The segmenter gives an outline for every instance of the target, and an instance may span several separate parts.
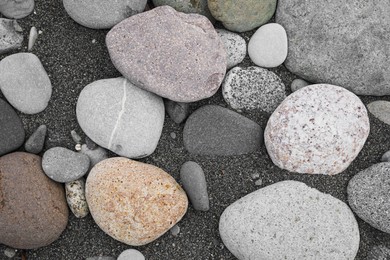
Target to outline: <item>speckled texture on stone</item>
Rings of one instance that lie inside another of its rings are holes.
[[[79,153],[73,151],[62,147],[53,147],[46,151],[43,156],[42,163],[42,167],[46,175],[53,180],[59,182],[64,183],[73,181],[78,179],[85,175],[89,169],[90,161],[87,155]]]
[[[74,215],[78,218],[83,218],[87,216],[89,212],[88,204],[87,204],[85,196],[85,182],[84,178],[80,178],[80,179],[73,181],[65,183],[65,190],[67,202],[69,207]]]
[[[298,90],[311,84],[311,83],[308,82],[302,79],[294,79],[292,82],[290,87],[292,92],[294,92]]]
[[[187,151],[193,154],[212,155],[226,156],[252,153],[258,151],[263,141],[263,132],[260,126],[253,121],[235,112],[217,105],[207,105],[196,110],[187,120],[183,132],[183,139],[184,145]]]
[[[122,77],[95,81],[84,88],[79,97],[76,110],[78,122],[86,135],[99,145],[119,155],[131,158],[140,158],[145,157],[153,153],[157,146],[161,134],[165,116],[164,104],[162,99],[154,94],[136,87],[125,78]]]
[[[36,130],[27,140],[25,144],[25,150],[30,153],[37,154],[41,152],[44,146],[44,144],[46,136],[47,129],[46,125],[40,125]]]
[[[6,57],[0,61],[0,89],[10,104],[20,111],[27,114],[35,114],[43,111],[47,106],[52,93],[52,86],[49,78],[40,60],[36,55],[29,53],[18,53]]]
[[[13,50],[15,50],[21,47],[22,45],[23,40],[23,36],[22,32],[19,31],[19,26],[16,20],[12,20],[1,18],[0,19],[0,54],[3,54]]]
[[[9,104],[5,100],[0,99],[0,156],[10,152],[17,149],[23,144],[25,137],[25,131],[22,122],[20,118]]]
[[[247,195],[226,208],[220,219],[219,229],[222,240],[228,249],[240,260],[250,260],[254,259],[271,260],[279,259],[322,260],[336,259],[341,260],[354,260],[358,251],[360,239],[358,225],[352,212],[345,203],[329,195],[309,187],[303,183],[295,181],[282,181],[258,190]]]
[[[378,100],[370,103],[367,106],[368,111],[372,114],[377,118],[383,122],[390,125],[390,101]]]
[[[178,124],[182,123],[188,116],[190,111],[189,112],[190,105],[189,103],[185,103],[177,102],[166,99],[164,101],[165,109],[167,113],[174,122]]]
[[[275,73],[263,68],[253,66],[246,68],[235,67],[228,72],[222,84],[222,93],[225,100],[234,110],[251,110],[258,109],[271,114],[276,108],[286,97],[285,86],[280,78]]]
[[[81,147],[81,153],[87,155],[90,160],[90,169],[96,165],[98,163],[108,158],[107,151],[101,147],[97,147],[94,149],[89,149],[86,144],[83,144]]]
[[[376,164],[358,173],[349,181],[347,191],[349,204],[352,209],[359,217],[372,226],[386,233],[390,233],[390,214],[389,210],[390,206],[390,163],[384,162],[382,163]]]
[[[285,30],[280,24],[274,23],[269,23],[260,27],[251,38],[248,44],[248,52],[249,56],[253,62],[257,65],[261,67],[269,68],[273,68],[281,65],[285,60],[287,56],[288,50],[288,44],[287,35]]]
[[[102,230],[115,239],[132,246],[138,246],[147,244],[153,241],[162,235],[178,222],[183,217],[187,210],[188,202],[186,194],[176,181],[167,173],[158,167],[121,157],[116,157],[105,160],[96,165],[91,171],[87,179],[86,188],[86,196],[90,211],[96,223]]]
[[[49,245],[59,237],[66,227],[68,220],[68,210],[65,199],[63,187],[46,177],[41,168],[41,158],[35,155],[21,152],[11,153],[0,158],[0,243],[7,245],[14,248],[25,249],[37,248]]]
[[[320,0],[305,1],[297,0],[279,0],[276,15],[276,22],[280,24],[286,29],[289,42],[288,56],[285,65],[291,72],[313,83],[325,83],[337,85],[348,89],[356,94],[381,96],[390,94],[390,68],[388,64],[390,57],[390,20],[388,16],[390,9],[390,2],[386,0],[368,1],[352,0],[347,3],[337,0],[324,1]]]
[[[119,255],[119,256],[117,260],[145,260],[145,258],[142,253],[135,249],[128,249],[124,251]]]
[[[380,246],[375,246],[370,250],[366,259],[367,260],[389,260],[390,258],[390,249],[382,245],[378,245]]]
[[[124,76],[137,86],[174,101],[181,102],[192,102],[207,98],[215,94],[223,79],[226,69],[226,54],[223,44],[210,21],[203,16],[196,14],[186,14],[178,12],[168,6],[162,6],[126,19],[117,25],[107,34],[106,43],[113,64]]]
[[[23,18],[27,16],[33,11],[34,7],[34,0],[2,0],[0,3],[0,13],[1,13],[8,18],[19,19]]]
[[[212,14],[217,20],[221,21],[226,28],[232,31],[242,32],[251,30],[264,24],[272,17],[274,13],[276,8],[277,2],[276,0],[239,0],[241,1],[233,0],[208,0],[208,5],[210,10]]]
[[[244,39],[239,35],[223,29],[217,29],[217,32],[223,43],[226,51],[227,57],[227,69],[229,69],[235,66],[243,61],[246,55],[247,49],[247,45]]]
[[[214,18],[211,14],[209,10],[207,0],[153,0],[153,2],[155,6],[159,6],[168,5],[172,7],[176,10],[180,12],[187,13],[197,13],[206,16],[211,22],[215,22]]]
[[[85,0],[81,1],[77,0],[63,0],[64,7],[70,17],[78,23],[86,27],[94,29],[109,29],[123,20],[131,16],[142,12],[145,8],[147,0],[112,0],[108,1],[104,0]]]
[[[351,92],[340,87],[326,84],[314,84],[299,90],[288,96],[270,117],[265,130],[265,144],[269,155],[274,163],[279,167],[292,172],[330,175],[337,174],[345,170],[360,152],[369,134],[370,126],[366,108],[359,98]]]

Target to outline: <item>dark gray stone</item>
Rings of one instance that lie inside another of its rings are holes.
[[[18,148],[23,144],[25,137],[25,133],[21,119],[19,117],[13,109],[8,103],[1,99],[0,100],[0,156],[10,152]]]
[[[369,252],[367,256],[366,260],[389,260],[390,258],[390,249],[382,245],[378,246],[374,246]]]
[[[98,146],[92,139],[90,139],[87,135],[85,140],[86,144],[86,145],[88,149],[93,150],[99,147]]]
[[[21,29],[16,20],[12,20],[0,18],[0,54],[3,54],[12,50],[14,50],[20,48],[22,44],[23,40],[23,34],[21,33]]]
[[[359,217],[372,226],[386,233],[390,233],[390,192],[389,194],[390,186],[390,163],[385,162],[383,163],[376,164],[358,173],[349,181],[347,191],[349,204],[352,209]]]
[[[263,142],[263,131],[259,125],[251,120],[237,113],[222,107],[214,105],[206,105],[197,110],[188,118],[184,128],[183,136],[184,146],[190,153],[208,155],[235,155],[251,153],[258,150]]]
[[[189,103],[185,103],[177,102],[166,99],[164,100],[165,108],[168,114],[173,121],[178,124],[182,123],[188,116],[189,114]]]
[[[25,149],[27,152],[37,154],[41,152],[43,148],[47,131],[47,129],[46,125],[40,125],[36,130],[28,139],[25,144]]]

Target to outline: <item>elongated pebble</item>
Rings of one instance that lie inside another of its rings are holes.
[[[85,194],[85,181],[83,177],[79,179],[71,182],[65,183],[66,198],[69,207],[73,213],[77,218],[83,218],[88,215],[89,211],[88,205],[86,201]]]
[[[38,37],[38,33],[36,27],[31,27],[29,37],[28,47],[28,51],[31,51],[33,48],[36,41]]]

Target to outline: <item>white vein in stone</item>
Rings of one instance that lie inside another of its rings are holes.
[[[127,97],[126,92],[126,85],[127,81],[128,80],[124,79],[123,88],[123,95],[121,103],[121,110],[120,110],[114,127],[111,134],[108,145],[108,148],[111,149],[112,143],[115,135],[117,131],[117,129],[120,123],[122,116],[125,111],[125,105]]]

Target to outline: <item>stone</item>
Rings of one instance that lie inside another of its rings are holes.
[[[8,257],[9,258],[13,258],[16,254],[16,250],[12,248],[9,248],[9,247],[4,250],[4,255]]]
[[[75,21],[83,26],[94,29],[109,29],[123,20],[129,17],[142,12],[145,8],[147,0],[116,0],[112,1],[100,0],[85,0],[81,1],[77,0],[63,0],[64,7],[69,16]]]
[[[28,46],[28,51],[32,51],[33,48],[38,37],[38,32],[36,28],[37,27],[31,27],[29,35]]]
[[[276,15],[276,22],[282,25],[287,32],[289,43],[288,56],[284,64],[289,71],[310,82],[331,84],[343,87],[359,95],[368,95],[381,96],[390,94],[390,68],[388,64],[390,57],[390,20],[388,16],[390,9],[390,2],[386,0],[380,0],[375,2],[355,0],[346,2],[335,0],[326,1],[318,0],[309,1],[293,0],[279,0]]]
[[[42,163],[42,167],[46,175],[54,181],[64,183],[73,181],[79,179],[86,174],[89,168],[90,162],[88,156],[70,150],[62,147],[53,147],[46,151],[43,156]]]
[[[207,189],[207,184],[205,176],[203,170],[199,164],[192,161],[188,161],[182,165],[180,172],[180,178],[185,191],[195,210],[204,211],[209,211],[209,199]]]
[[[224,45],[227,55],[227,69],[229,69],[237,65],[243,61],[246,55],[247,49],[247,45],[244,39],[239,35],[226,30],[220,29],[216,30]]]
[[[35,131],[28,139],[25,144],[25,151],[31,153],[36,154],[40,153],[43,149],[45,141],[47,130],[47,129],[46,125],[40,125]]]
[[[390,101],[378,100],[370,103],[367,106],[368,111],[377,118],[383,122],[388,125],[390,125],[390,114],[389,116],[390,110]]]
[[[387,151],[381,158],[381,162],[390,162],[390,151]]]
[[[238,32],[242,32],[249,31],[262,25],[269,21],[275,12],[277,1],[275,0],[243,0],[239,1],[233,0],[208,0],[208,5],[212,15],[216,19],[222,22],[225,27],[229,30]]]
[[[95,149],[89,149],[86,144],[83,144],[81,147],[81,153],[87,156],[89,156],[88,157],[90,161],[90,169],[96,165],[98,163],[108,158],[107,151],[104,149],[100,147],[96,147]]]
[[[68,209],[65,198],[64,190],[62,186],[46,177],[41,168],[41,159],[39,156],[22,152],[16,152],[0,157],[0,243],[4,244],[11,247],[21,249],[32,249],[46,246],[57,240],[66,227],[68,220]]]
[[[1,99],[0,100],[0,156],[1,156],[15,150],[20,147],[23,143],[25,138],[25,131],[21,120],[14,110],[8,103]]]
[[[162,99],[154,94],[137,87],[121,76],[120,78],[105,79],[96,81],[86,86],[81,92],[77,103],[76,112],[77,118],[80,125],[85,134],[100,146],[109,150],[119,155],[131,158],[140,158],[148,156],[153,153],[156,148],[161,135],[165,116],[164,104]]]
[[[37,56],[31,53],[18,53],[6,57],[0,61],[0,89],[5,97],[11,105],[20,111],[26,114],[35,114],[43,111],[47,106],[52,93],[52,86],[49,78],[42,64]]]
[[[171,234],[174,236],[178,236],[180,232],[180,227],[177,225],[173,226],[170,230]]]
[[[263,132],[260,126],[251,120],[237,113],[222,107],[214,105],[206,105],[195,111],[187,120],[183,132],[183,137],[184,145],[187,151],[193,154],[212,155],[222,156],[237,155],[251,153],[258,151],[263,141]]]
[[[29,15],[34,9],[34,4],[35,6],[34,0],[2,0],[0,3],[0,13],[9,18],[16,19],[20,19],[25,17]]]
[[[302,173],[334,175],[344,171],[356,157],[362,148],[368,136],[370,128],[369,120],[366,108],[359,98],[351,92],[343,88],[327,84],[315,84],[303,88],[289,95],[275,111],[271,116],[267,124],[264,135],[266,147],[269,155],[276,166],[292,172]]]
[[[182,103],[173,101],[166,99],[164,100],[165,108],[165,109],[168,114],[173,121],[178,124],[182,123],[189,115],[189,110],[190,106],[189,103]]]
[[[223,242],[230,252],[240,260],[261,259],[267,260],[282,259],[318,260],[339,259],[354,259],[358,251],[359,245],[359,231],[357,222],[352,212],[345,203],[327,194],[323,193],[300,182],[294,181],[282,181],[260,189],[249,194],[235,202],[225,209],[221,216],[219,224],[219,231]]]
[[[288,50],[288,43],[287,34],[284,28],[280,24],[274,23],[269,23],[262,26],[254,33],[249,42],[248,47],[248,53],[251,60],[258,66],[268,68],[272,68],[280,66],[285,60],[287,56]]]
[[[225,75],[226,69],[226,54],[223,44],[210,21],[206,17],[196,14],[186,14],[178,12],[168,6],[162,6],[124,20],[110,30],[106,37],[106,43],[112,62],[119,72],[136,86],[177,102],[193,102],[210,97],[216,93]]]
[[[186,13],[195,13],[203,15],[207,17],[211,22],[215,22],[214,18],[211,14],[208,7],[208,3],[207,0],[153,0],[153,4],[157,7],[158,6],[162,6],[167,5],[173,7],[176,11]]]
[[[93,150],[98,148],[99,146],[94,142],[87,136],[85,140],[86,145],[89,150]]]
[[[299,78],[295,79],[294,79],[291,84],[291,91],[294,92],[298,90],[311,84],[311,83],[308,82],[302,79],[297,79]]]
[[[87,260],[117,260],[116,258],[107,256],[98,256],[96,257],[91,257],[85,259]]]
[[[67,202],[69,207],[74,215],[78,218],[83,218],[87,216],[89,212],[88,204],[87,204],[85,196],[85,181],[82,177],[80,179],[73,181],[65,183],[65,189]]]
[[[172,139],[176,139],[177,136],[176,133],[172,132],[171,131],[170,136]]]
[[[179,221],[187,211],[188,201],[185,193],[175,180],[166,172],[152,165],[147,164],[120,157],[106,159],[93,168],[88,176],[86,184],[86,198],[92,216],[98,226],[106,233],[115,239],[126,244],[133,246],[138,246],[147,244],[153,241],[165,233]]]
[[[0,19],[0,54],[2,54],[15,50],[19,49],[22,45],[23,39],[23,35],[21,31],[19,30],[20,26],[18,24],[16,20],[12,20],[1,18]]]
[[[224,99],[229,106],[236,110],[255,110],[259,109],[267,113],[272,113],[277,107],[286,97],[285,90],[285,86],[279,76],[269,70],[253,66],[245,68],[235,67],[228,72],[222,84],[222,92]]]
[[[119,255],[119,256],[117,260],[145,260],[145,258],[142,253],[135,249],[128,249],[124,251]]]
[[[78,133],[74,130],[71,130],[71,136],[73,140],[76,144],[80,144],[82,140],[82,139]]]
[[[366,259],[369,260],[386,260],[390,259],[390,249],[382,245],[378,245],[380,246],[375,246],[369,251]]]
[[[387,233],[390,233],[390,214],[389,210],[390,204],[390,196],[389,192],[390,188],[390,183],[389,179],[390,171],[390,164],[386,162],[382,163],[376,164],[358,173],[349,181],[347,189],[348,201],[350,206],[357,216],[375,228]]]

